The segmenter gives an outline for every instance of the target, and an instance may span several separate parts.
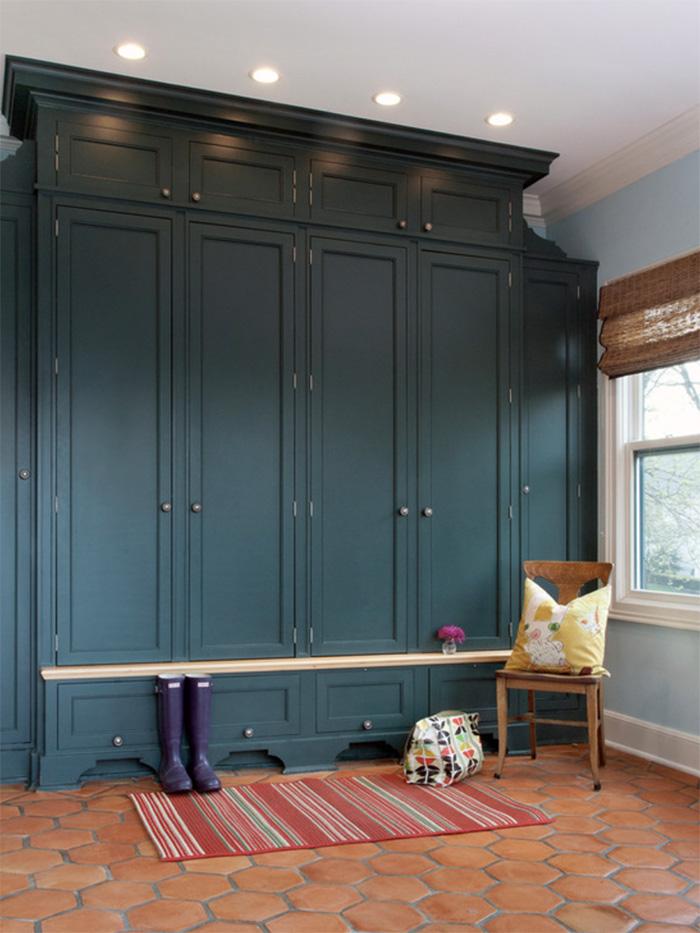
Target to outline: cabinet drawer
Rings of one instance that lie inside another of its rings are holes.
[[[93,750],[140,747],[158,744],[155,685],[154,678],[112,682],[98,681],[64,682],[56,684],[57,724],[57,748],[63,751],[83,749]],[[47,707],[51,706],[50,684],[47,690]],[[47,721],[51,721],[47,708]]]
[[[147,132],[81,123],[58,121],[58,160],[57,183],[61,188],[102,195],[162,201],[171,197],[172,179],[172,141],[170,137]]]
[[[212,742],[225,744],[234,741],[263,737],[299,735],[301,716],[301,674],[262,674],[257,675],[226,675],[213,677],[212,708]]]
[[[497,716],[495,670],[502,668],[503,664],[475,664],[463,665],[430,667],[429,692],[430,714],[452,709],[479,713],[481,722],[496,722]]]
[[[192,203],[211,209],[248,213],[258,216],[291,217],[294,213],[294,177],[295,161],[293,155],[258,148],[252,143],[242,142],[238,144],[191,142],[189,149],[189,197]]]
[[[352,162],[321,159],[313,159],[311,163],[311,218],[316,221],[377,231],[395,231],[406,226],[407,210],[407,177],[404,173],[387,171],[359,165]]]
[[[408,728],[414,723],[415,695],[415,669],[381,669],[317,672],[317,732],[354,732],[367,733],[400,727]]]
[[[426,173],[421,176],[421,229],[432,237],[473,243],[506,244],[510,243],[511,198],[509,188],[492,185],[472,183],[446,173]]]

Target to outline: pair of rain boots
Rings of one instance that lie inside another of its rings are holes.
[[[158,723],[162,754],[159,776],[163,790],[167,793],[180,793],[195,790],[202,794],[221,789],[221,783],[208,761],[207,756],[211,725],[211,697],[212,683],[210,675],[159,675],[157,679]],[[187,736],[190,748],[190,758],[188,771],[183,765],[180,754],[185,712]]]

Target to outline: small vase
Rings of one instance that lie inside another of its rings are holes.
[[[453,639],[444,639],[442,645],[442,652],[447,655],[451,655],[457,653],[457,642]]]

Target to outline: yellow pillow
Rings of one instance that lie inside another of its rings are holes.
[[[566,605],[560,605],[543,589],[531,580],[526,578],[523,611],[514,648],[505,666],[506,670],[514,670],[568,674],[610,674],[603,667],[605,635],[611,588],[607,586],[575,599]]]

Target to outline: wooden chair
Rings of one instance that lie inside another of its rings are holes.
[[[496,671],[499,750],[495,777],[500,778],[507,751],[507,723],[522,721],[529,722],[531,757],[536,759],[536,722],[579,726],[588,729],[591,769],[593,774],[595,791],[601,789],[598,766],[605,764],[603,709],[603,675],[571,675],[503,670]],[[611,563],[589,562],[528,561],[522,564],[527,577],[532,580],[538,577],[553,583],[558,589],[557,603],[564,605],[576,598],[585,584],[597,579],[604,585],[608,583],[613,567]],[[572,693],[586,695],[587,720],[536,718],[534,691]],[[528,712],[514,717],[508,717],[508,693],[511,689],[528,691]]]

